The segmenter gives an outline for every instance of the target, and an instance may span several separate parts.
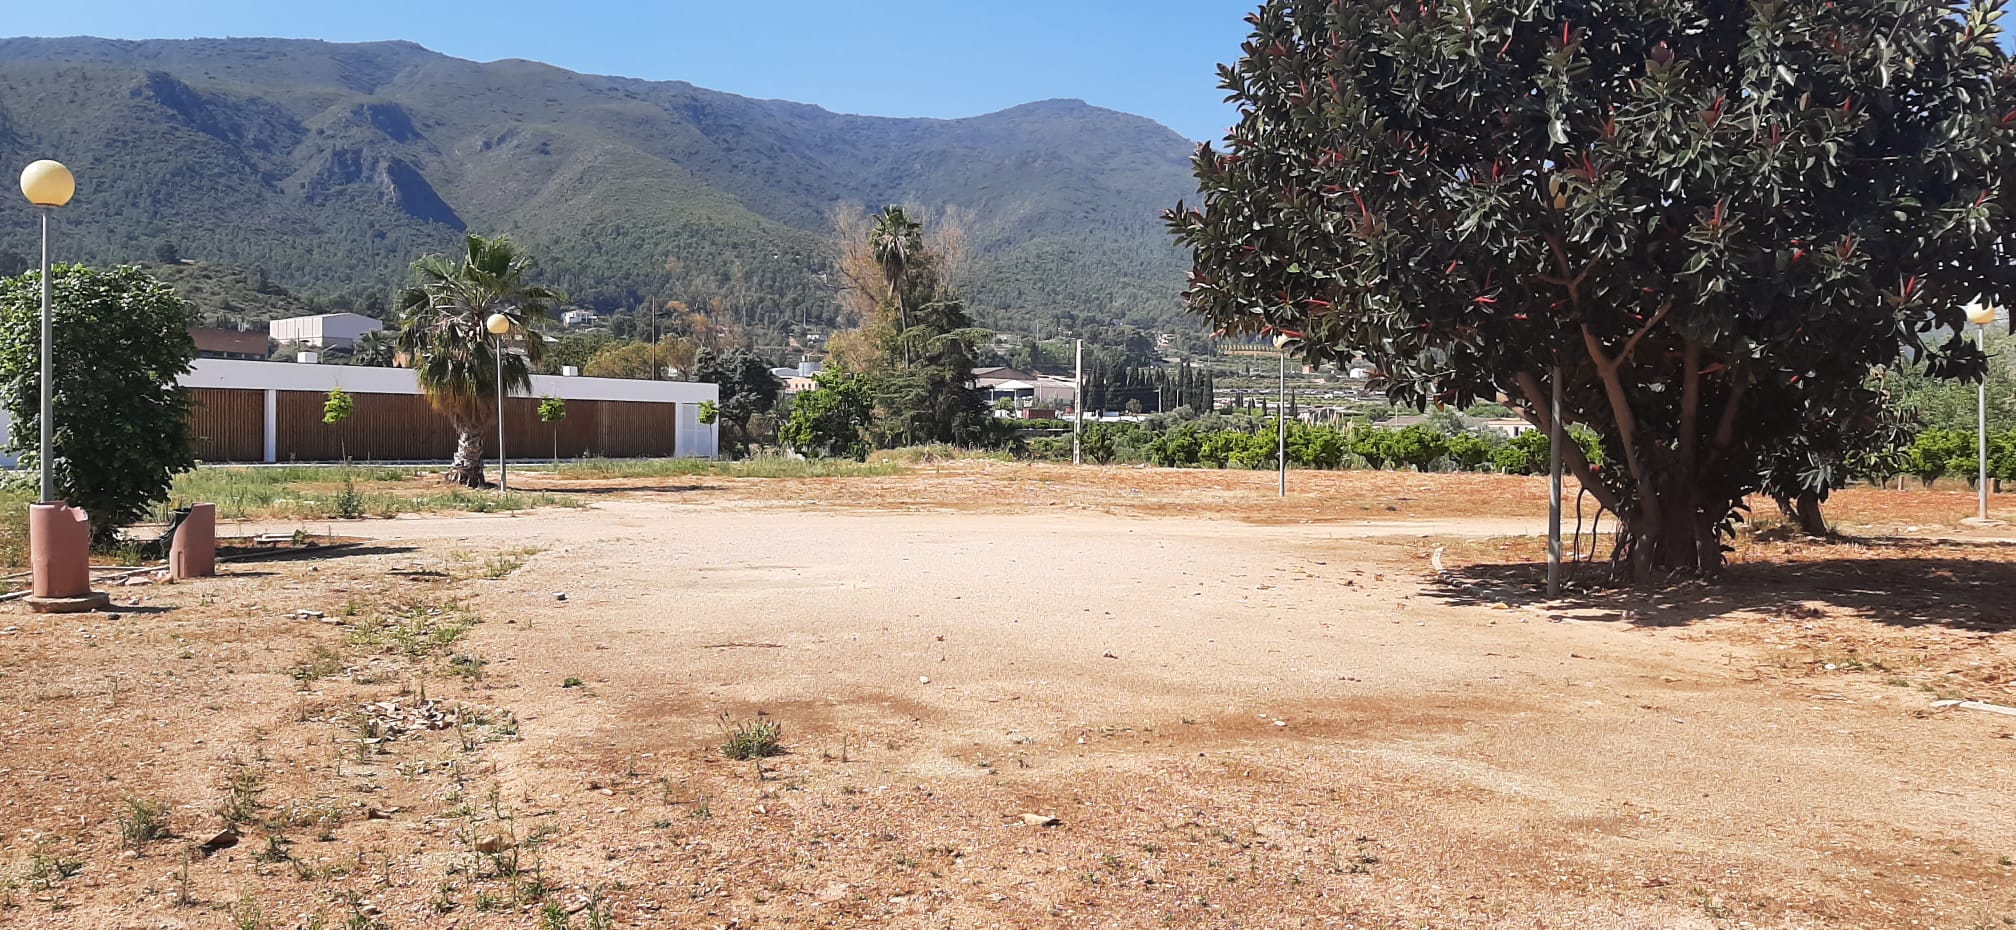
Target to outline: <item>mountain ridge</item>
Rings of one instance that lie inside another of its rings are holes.
[[[904,203],[970,216],[968,298],[995,325],[1066,319],[1142,323],[1178,317],[1183,259],[1162,231],[1157,212],[1190,193],[1190,141],[1151,120],[1064,97],[956,119],[864,116],[710,90],[685,82],[583,74],[522,58],[473,63],[400,40],[349,44],[307,39],[71,39],[0,39],[0,155],[17,161],[56,153],[79,171],[79,203],[64,213],[82,257],[97,261],[138,258],[163,241],[194,257],[265,269],[286,286],[324,292],[384,292],[419,254],[449,248],[462,228],[515,234],[538,254],[553,279],[584,302],[619,312],[654,297],[720,302],[752,323],[831,324],[827,223],[835,206]],[[28,211],[0,211],[0,248],[24,248],[33,237]]]

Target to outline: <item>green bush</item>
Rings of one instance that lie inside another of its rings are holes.
[[[118,528],[143,517],[168,495],[175,475],[195,466],[187,417],[189,401],[176,379],[189,370],[196,353],[189,331],[196,317],[174,290],[130,265],[100,271],[75,264],[53,268],[55,462],[53,470],[58,497],[89,512],[94,542],[110,542]],[[8,444],[31,475],[36,470],[40,427],[40,271],[0,281],[0,381],[13,428]]]
[[[1448,436],[1446,454],[1448,459],[1457,469],[1465,471],[1480,471],[1492,462],[1496,449],[1502,442],[1495,433],[1489,434],[1465,431]]]
[[[1394,463],[1411,467],[1424,472],[1435,462],[1443,457],[1448,451],[1448,437],[1441,431],[1425,424],[1406,427],[1395,433],[1389,446],[1391,458]]]
[[[1976,435],[1973,431],[1946,429],[1928,429],[1917,435],[1906,457],[1906,470],[1929,486],[1942,477],[1952,475],[1971,478],[1975,475],[1977,458]]]

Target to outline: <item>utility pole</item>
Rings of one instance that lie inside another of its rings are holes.
[[[1083,338],[1076,340],[1076,355],[1074,388],[1073,457],[1074,466],[1082,464],[1082,451],[1081,442],[1083,411]]]

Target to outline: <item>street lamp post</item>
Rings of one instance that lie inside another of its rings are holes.
[[[1987,417],[1987,374],[1985,370],[1979,387],[1977,412],[1978,416],[1977,434],[1979,471],[1978,476],[1978,490],[1979,506],[1977,519],[1985,524],[1989,519],[1989,495]],[[1996,307],[1975,302],[1967,307],[1967,320],[1976,325],[1980,348],[1985,356],[1985,338],[1987,326],[1996,320]]]
[[[63,165],[50,159],[31,163],[23,172],[20,181],[22,192],[40,214],[41,234],[41,316],[40,393],[38,462],[40,471],[40,501],[48,503],[56,501],[53,461],[53,377],[52,270],[49,245],[50,214],[69,202],[75,191],[74,175]]]
[[[1286,392],[1285,381],[1287,348],[1291,339],[1285,335],[1275,337],[1279,363],[1278,369],[1277,418],[1277,452],[1279,471],[1279,496],[1285,499],[1287,488],[1287,474],[1288,468],[1285,443],[1286,427]]]
[[[494,313],[486,319],[486,328],[496,339],[497,405],[499,449],[500,493],[508,493],[508,457],[505,445],[505,394],[502,362],[505,350],[504,337],[510,332],[511,324],[509,317],[502,313]]]

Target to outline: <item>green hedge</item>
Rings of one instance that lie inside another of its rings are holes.
[[[1363,423],[1341,428],[1290,421],[1286,439],[1288,460],[1296,467],[1318,469],[1351,468],[1488,471],[1522,474],[1544,474],[1550,461],[1548,437],[1534,429],[1510,440],[1495,432],[1419,424],[1395,430]],[[1080,441],[1084,457],[1090,463],[1141,463],[1161,466],[1262,469],[1277,467],[1279,453],[1276,420],[1216,415],[1192,421],[1154,417],[1143,423],[1126,422],[1086,424]],[[1035,460],[1068,461],[1071,455],[1070,437],[1042,437],[1028,442],[1026,456]],[[1603,462],[1601,445],[1593,433],[1577,430],[1573,435],[1592,462]]]

